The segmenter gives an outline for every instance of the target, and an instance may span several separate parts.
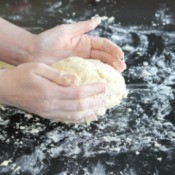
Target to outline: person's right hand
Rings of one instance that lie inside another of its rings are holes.
[[[93,84],[84,86],[76,86],[78,80],[76,76],[68,73],[60,72],[44,64],[40,63],[29,63],[25,64],[22,64],[12,69],[6,69],[0,71],[0,104],[8,105],[16,107],[27,111],[45,118],[57,121],[73,123],[86,123],[84,122],[89,121],[97,120],[95,113],[100,107],[104,105],[103,92],[105,94],[106,84],[102,83]]]

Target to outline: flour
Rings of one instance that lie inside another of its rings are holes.
[[[90,126],[84,125],[67,125],[50,122],[35,116],[26,117],[26,113],[20,110],[7,108],[0,111],[1,115],[0,124],[1,128],[0,141],[4,145],[1,149],[1,155],[8,155],[2,158],[1,163],[11,158],[13,153],[8,151],[12,150],[16,155],[8,165],[0,168],[0,174],[26,174],[39,175],[47,173],[65,175],[71,174],[76,175],[91,175],[96,172],[111,175],[126,175],[130,174],[134,175],[141,174],[169,174],[174,171],[174,163],[175,131],[174,120],[169,115],[171,111],[171,103],[174,98],[175,92],[174,86],[175,78],[175,54],[174,50],[175,32],[171,31],[165,31],[158,27],[162,25],[166,19],[172,23],[174,18],[163,15],[156,15],[165,10],[162,6],[155,14],[155,22],[157,26],[150,25],[150,27],[140,26],[127,26],[119,25],[120,22],[116,16],[116,23],[108,24],[107,20],[102,22],[91,34],[97,36],[103,36],[108,38],[123,48],[128,67],[123,74],[126,79],[127,87],[129,91],[128,97],[118,106],[109,111],[96,122],[93,122]],[[63,5],[58,8],[53,9],[53,13],[49,12],[45,12],[47,16],[56,16],[54,23],[57,19],[58,15],[55,11],[59,10],[65,14],[74,12],[77,7],[77,1],[72,0],[70,1],[63,1]],[[83,11],[82,15],[78,16],[79,11],[76,11],[76,18],[71,17],[65,17],[64,22],[88,19],[92,14],[91,8],[87,8],[86,2],[83,9],[83,3],[81,4]],[[161,38],[164,43],[164,49],[160,50],[159,46],[160,42],[156,43],[150,38],[154,35],[157,39]],[[33,133],[31,128],[38,128],[40,132]],[[50,5],[46,5],[43,9],[51,7],[53,2],[47,1]],[[29,30],[37,31],[41,31],[34,26]],[[33,12],[34,8],[30,19],[37,19]],[[51,171],[56,167],[60,169],[55,173]],[[133,36],[137,35],[139,40],[138,44]],[[153,45],[157,48],[151,52],[149,52]],[[44,25],[35,25],[43,27],[47,25],[42,21]],[[24,21],[28,24],[27,19],[23,16]],[[149,63],[148,66],[143,64],[145,61]],[[42,126],[35,125],[38,121]],[[3,150],[4,147],[9,148],[7,151]],[[99,1],[99,6],[104,1]],[[16,129],[20,134],[15,134]],[[40,13],[37,20],[40,21]],[[110,6],[115,6],[112,2]],[[72,6],[72,11],[68,8]],[[102,8],[102,12],[106,10]],[[86,1],[79,1],[79,3]],[[101,13],[103,15],[110,15]],[[59,161],[61,165],[59,168]]]
[[[11,161],[12,163],[12,160],[10,159],[8,160],[3,161],[0,165],[0,167],[4,166],[8,166]]]

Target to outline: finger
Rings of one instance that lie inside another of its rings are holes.
[[[93,115],[88,116],[84,119],[82,119],[79,121],[77,122],[80,124],[84,124],[84,123],[89,125],[91,122],[96,121],[98,120],[97,116],[95,114],[91,114]]]
[[[51,120],[64,122],[73,123],[78,123],[78,121],[81,121],[86,120],[86,116],[87,118],[95,113],[99,108],[100,107],[93,107],[89,110],[87,110],[75,112],[63,112],[61,111],[57,112],[53,112],[49,113],[50,117],[49,117]]]
[[[62,26],[65,33],[66,31],[66,34],[68,34],[72,36],[75,36],[83,34],[95,29],[101,22],[101,18],[99,17],[95,17],[97,18],[94,18],[90,20],[80,22],[71,24],[63,24]]]
[[[119,60],[124,57],[124,54],[120,47],[115,44],[111,41],[105,38],[96,37],[90,36],[92,49],[94,50],[98,50],[103,51],[107,53],[112,55],[115,58]]]
[[[112,58],[112,55],[103,51],[97,50],[91,50],[90,57],[92,59],[98,59],[105,63],[109,64],[109,65],[113,66],[113,62],[117,61],[116,60],[113,56]]]
[[[88,36],[89,35],[82,35],[79,37],[73,37],[71,41],[72,45],[75,45],[76,46],[73,53],[72,52],[71,56],[76,56],[84,58],[89,58],[89,53],[91,49],[91,42]]]
[[[91,114],[91,115],[84,118],[85,119],[78,120],[76,121],[72,120],[58,119],[60,120],[56,119],[53,119],[54,122],[60,122],[70,124],[85,124],[89,125],[91,122],[96,121],[98,120],[97,116],[95,114]]]
[[[93,59],[98,59],[105,63],[106,63],[112,66],[117,70],[120,72],[124,71],[126,69],[126,65],[124,61],[120,60],[116,60],[115,58],[111,56],[112,55],[103,51],[97,50],[92,50],[90,54],[90,58]]]
[[[64,111],[71,112],[71,111],[73,112],[85,110],[91,109],[92,107],[96,107],[94,106],[101,108],[99,107],[105,106],[105,94],[100,94],[98,95],[82,99],[70,100],[61,100],[61,101],[57,99],[52,100],[50,103],[51,107],[52,106],[51,110],[53,111],[57,111],[57,112],[61,110]]]
[[[123,72],[127,67],[124,61],[120,60],[117,61],[112,63],[114,64],[112,66],[117,70],[120,72]]]
[[[79,80],[77,76],[72,74],[57,70],[54,69],[44,64],[38,64],[37,69],[36,68],[35,73],[55,83],[62,86],[72,86],[77,85],[79,84]]]
[[[63,87],[57,87],[57,91],[56,89],[55,92],[56,98],[67,100],[66,99],[72,100],[70,99],[81,99],[93,96],[107,92],[106,91],[107,83],[92,83],[94,84],[90,84],[81,86],[74,86],[65,88]],[[58,90],[58,94],[57,92]]]

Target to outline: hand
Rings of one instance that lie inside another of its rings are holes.
[[[126,65],[122,59],[125,56],[120,47],[119,47],[109,40],[105,38],[95,37],[85,34],[86,33],[94,29],[100,22],[100,18],[96,18],[91,20],[76,23],[72,24],[65,24],[57,26],[38,35],[36,35],[33,47],[34,47],[33,53],[32,57],[36,59],[34,61],[43,62],[47,64],[51,64],[60,60],[66,58],[70,56],[79,56],[84,58],[99,59],[104,62],[109,64],[116,68],[119,71],[123,71],[126,67]]]
[[[12,106],[17,107],[45,118],[50,119],[56,121],[76,123],[83,123],[87,121],[92,121],[97,119],[95,113],[103,104],[102,95],[105,91],[106,84],[101,83],[84,86],[76,86],[77,82],[77,76],[55,70],[42,63],[25,63],[27,64],[22,64],[12,69],[4,70],[0,70],[0,104],[8,105]]]

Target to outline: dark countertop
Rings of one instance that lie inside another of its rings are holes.
[[[144,1],[136,0],[132,1],[126,0],[109,0],[96,2],[95,0],[75,0],[53,1],[45,0],[41,1],[33,0],[1,0],[0,9],[0,16],[35,33],[45,30],[58,24],[87,19],[98,13],[100,16],[114,17],[115,21],[106,20],[94,31],[90,34],[109,38],[122,47],[125,52],[128,68],[123,74],[125,78],[129,92],[128,98],[124,100],[121,105],[109,111],[97,121],[88,126],[66,125],[59,123],[53,123],[14,108],[6,107],[1,107],[0,114],[0,175],[10,174],[14,175],[18,174],[27,175],[134,175],[175,175],[175,0],[152,0]]]

